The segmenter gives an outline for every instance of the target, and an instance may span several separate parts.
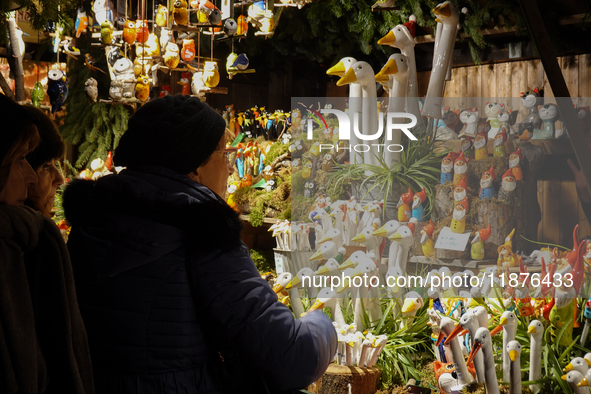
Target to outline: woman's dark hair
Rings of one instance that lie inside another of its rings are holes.
[[[38,119],[37,128],[40,138],[40,142],[36,149],[35,149],[27,155],[27,160],[31,166],[35,171],[43,164],[51,160],[57,159],[58,160],[63,158],[65,151],[65,145],[63,139],[54,123],[45,112],[33,106],[26,105],[22,107]]]

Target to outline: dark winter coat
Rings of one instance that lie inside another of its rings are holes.
[[[97,393],[222,393],[219,383],[235,382],[245,392],[260,392],[261,375],[271,389],[283,390],[304,387],[318,379],[324,372],[336,352],[337,338],[332,324],[322,313],[312,313],[296,321],[288,309],[280,303],[269,285],[261,278],[240,238],[241,223],[236,213],[212,191],[184,176],[163,168],[153,167],[103,177],[96,181],[74,181],[67,187],[64,197],[64,209],[72,227],[68,244],[73,264],[81,313],[86,324],[95,374]],[[225,380],[218,371],[221,353],[229,370]],[[195,290],[192,298],[190,282]]]

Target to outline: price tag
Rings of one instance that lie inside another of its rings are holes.
[[[439,234],[434,248],[441,249],[451,250],[458,251],[463,251],[465,250],[470,236],[470,232],[459,234],[452,232],[449,227],[444,227]]]

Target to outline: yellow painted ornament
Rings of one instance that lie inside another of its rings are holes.
[[[113,30],[113,26],[111,22],[107,20],[105,20],[101,25],[101,38],[102,42],[106,44],[110,44],[112,41]]]
[[[204,67],[203,79],[205,86],[211,88],[216,87],[219,83],[220,77],[217,63],[214,61],[206,61]]]
[[[302,178],[307,179],[311,178],[312,162],[308,161],[304,164],[302,174]]]
[[[166,52],[164,55],[164,61],[166,66],[172,69],[177,67],[179,63],[180,59],[179,53],[179,49],[177,44],[170,42],[169,42],[166,48]]]
[[[187,7],[187,0],[176,0],[173,5],[173,16],[174,22],[178,25],[188,25],[189,17]]]
[[[137,79],[140,75],[148,75],[152,66],[152,60],[148,58],[144,58],[136,57],[134,61],[134,75]]]
[[[146,101],[149,97],[149,82],[148,78],[142,75],[141,76],[137,78],[137,84],[135,90],[135,96],[138,100],[142,101]]]
[[[168,8],[162,4],[158,6],[158,8],[155,20],[156,21],[156,25],[160,27],[164,27],[167,26],[168,22]]]
[[[145,44],[147,53],[147,56],[159,56],[160,54],[160,48],[158,40],[158,38],[154,33],[150,33],[152,34],[149,34],[148,38]]]
[[[134,22],[128,19],[125,23],[125,26],[123,30],[123,38],[124,40],[127,44],[132,45],[135,41],[136,37],[135,24]]]

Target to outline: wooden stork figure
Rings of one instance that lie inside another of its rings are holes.
[[[502,328],[502,326],[498,326],[491,331],[484,327],[479,328],[476,333],[474,345],[468,358],[467,364],[470,364],[473,360],[476,353],[481,350],[483,351],[484,365],[485,385],[487,394],[500,394],[496,373],[495,371],[494,356],[492,344],[492,336],[499,332]]]
[[[474,345],[474,339],[477,331],[480,327],[478,320],[475,314],[470,310],[461,317],[458,324],[448,336],[444,344],[444,345],[448,345],[450,341],[461,333],[462,330],[467,330],[470,335],[470,344],[472,348]],[[484,374],[484,361],[482,352],[478,352],[474,358],[474,366],[476,373],[476,378],[479,383],[484,383],[485,379]]]
[[[443,87],[450,61],[449,58],[453,55],[453,51],[459,18],[459,12],[456,5],[450,1],[445,1],[433,9],[433,13],[437,16],[436,21],[443,24],[440,38],[438,40],[437,50],[434,54],[434,60],[422,114],[424,116],[436,118],[441,118],[442,114],[441,110]]]

